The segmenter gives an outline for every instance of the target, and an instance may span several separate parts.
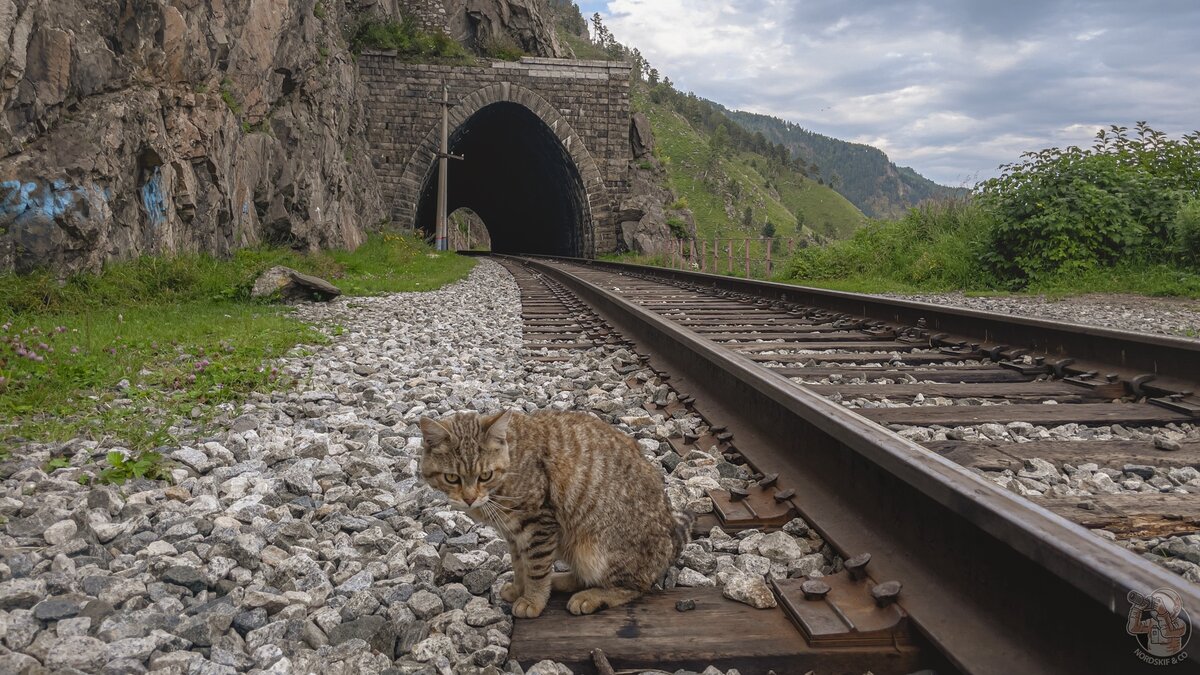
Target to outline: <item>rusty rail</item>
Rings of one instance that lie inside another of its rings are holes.
[[[1175,588],[1186,607],[1200,609],[1200,594],[1195,586],[944,459],[706,339],[573,274],[560,263],[530,259],[529,264],[558,280],[588,303],[695,399],[694,407],[708,418],[726,420],[740,447],[756,448],[752,459],[761,470],[788,476],[802,514],[846,558],[868,550],[882,575],[905,583],[901,602],[923,635],[962,671],[977,673],[1163,672],[1135,657],[1135,641],[1125,630],[1131,590],[1144,594],[1159,588]],[[691,283],[814,304],[823,301],[840,310],[915,322],[919,316],[937,327],[1024,337],[1075,347],[1088,341],[1123,340],[1125,349],[1142,344],[1188,353],[1193,363],[1172,365],[1191,374],[1199,350],[1176,340],[1090,333],[1072,339],[1063,325],[1017,319],[1007,323],[993,315],[710,275],[589,261],[572,261],[610,270],[651,272]],[[1128,354],[1121,363],[1143,368],[1143,357]],[[1117,346],[1091,348],[1095,355],[1109,355]]]

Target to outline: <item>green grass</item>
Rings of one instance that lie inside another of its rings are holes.
[[[115,439],[136,450],[150,449],[170,440],[168,428],[198,407],[201,418],[211,415],[211,404],[240,400],[251,392],[267,392],[294,384],[271,363],[297,346],[327,343],[328,336],[292,317],[287,307],[249,299],[252,282],[265,269],[280,264],[328,278],[350,295],[433,289],[466,275],[475,261],[452,254],[436,254],[418,240],[391,235],[374,235],[355,252],[328,252],[306,255],[283,249],[240,250],[231,260],[219,261],[207,256],[147,258],[111,265],[101,275],[78,275],[60,284],[50,275],[0,276],[0,420],[0,439],[17,437],[42,441],[59,441],[77,437]]]

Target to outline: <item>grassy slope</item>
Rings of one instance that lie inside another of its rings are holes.
[[[241,250],[228,262],[205,257],[147,258],[111,266],[101,275],[76,276],[60,286],[50,275],[0,276],[0,421],[0,451],[13,436],[50,441],[75,437],[114,438],[138,450],[166,442],[165,429],[197,406],[237,400],[252,391],[266,392],[288,385],[268,364],[298,345],[323,343],[328,336],[289,316],[288,308],[249,299],[249,290],[258,273],[278,263],[329,278],[350,295],[433,289],[466,275],[475,261],[450,254],[435,254],[417,240],[393,236],[375,236],[356,251],[303,255],[280,249]],[[129,388],[115,388],[124,379]]]
[[[775,175],[766,159],[753,153],[737,153],[721,159],[720,170],[729,181],[740,185],[740,196],[735,203],[736,218],[731,219],[726,212],[724,195],[717,193],[704,176],[704,159],[708,146],[708,135],[700,132],[667,106],[653,104],[642,90],[634,89],[633,107],[646,113],[653,127],[660,155],[666,163],[670,185],[679,196],[685,198],[696,217],[698,234],[701,238],[758,236],[764,217],[776,225],[777,235],[784,238],[809,235],[812,230],[797,224],[796,212],[803,214],[804,222],[815,227],[817,232],[832,232],[844,237],[863,223],[864,217],[852,204],[832,190],[791,172]],[[748,229],[741,227],[741,215],[747,205],[753,207],[755,225]]]

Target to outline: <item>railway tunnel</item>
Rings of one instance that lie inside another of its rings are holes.
[[[534,253],[579,256],[587,255],[586,230],[592,226],[587,193],[579,168],[553,130],[529,108],[511,101],[500,101],[481,108],[450,132],[449,142],[450,154],[465,158],[449,161],[448,214],[464,207],[474,210],[484,222],[491,238],[493,251],[504,253]],[[437,165],[435,160],[422,185],[417,206],[416,225],[429,236],[435,231],[438,180]]]

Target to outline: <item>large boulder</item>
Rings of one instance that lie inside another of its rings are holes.
[[[284,301],[294,301],[311,300],[328,301],[342,294],[339,288],[323,279],[302,273],[296,270],[283,266],[276,266],[263,273],[256,281],[251,292],[252,298],[267,298],[278,294]]]
[[[630,251],[645,255],[665,254],[677,249],[679,240],[694,237],[696,232],[693,214],[688,208],[681,208],[673,191],[668,187],[666,171],[662,164],[654,155],[655,142],[648,118],[637,112],[631,119],[629,134],[631,149],[634,156],[628,167],[629,194],[619,205],[614,215],[618,228],[618,247],[620,251]]]
[[[649,119],[643,112],[637,112],[632,115],[630,127],[630,145],[635,159],[641,159],[653,155],[655,148],[655,141]]]

